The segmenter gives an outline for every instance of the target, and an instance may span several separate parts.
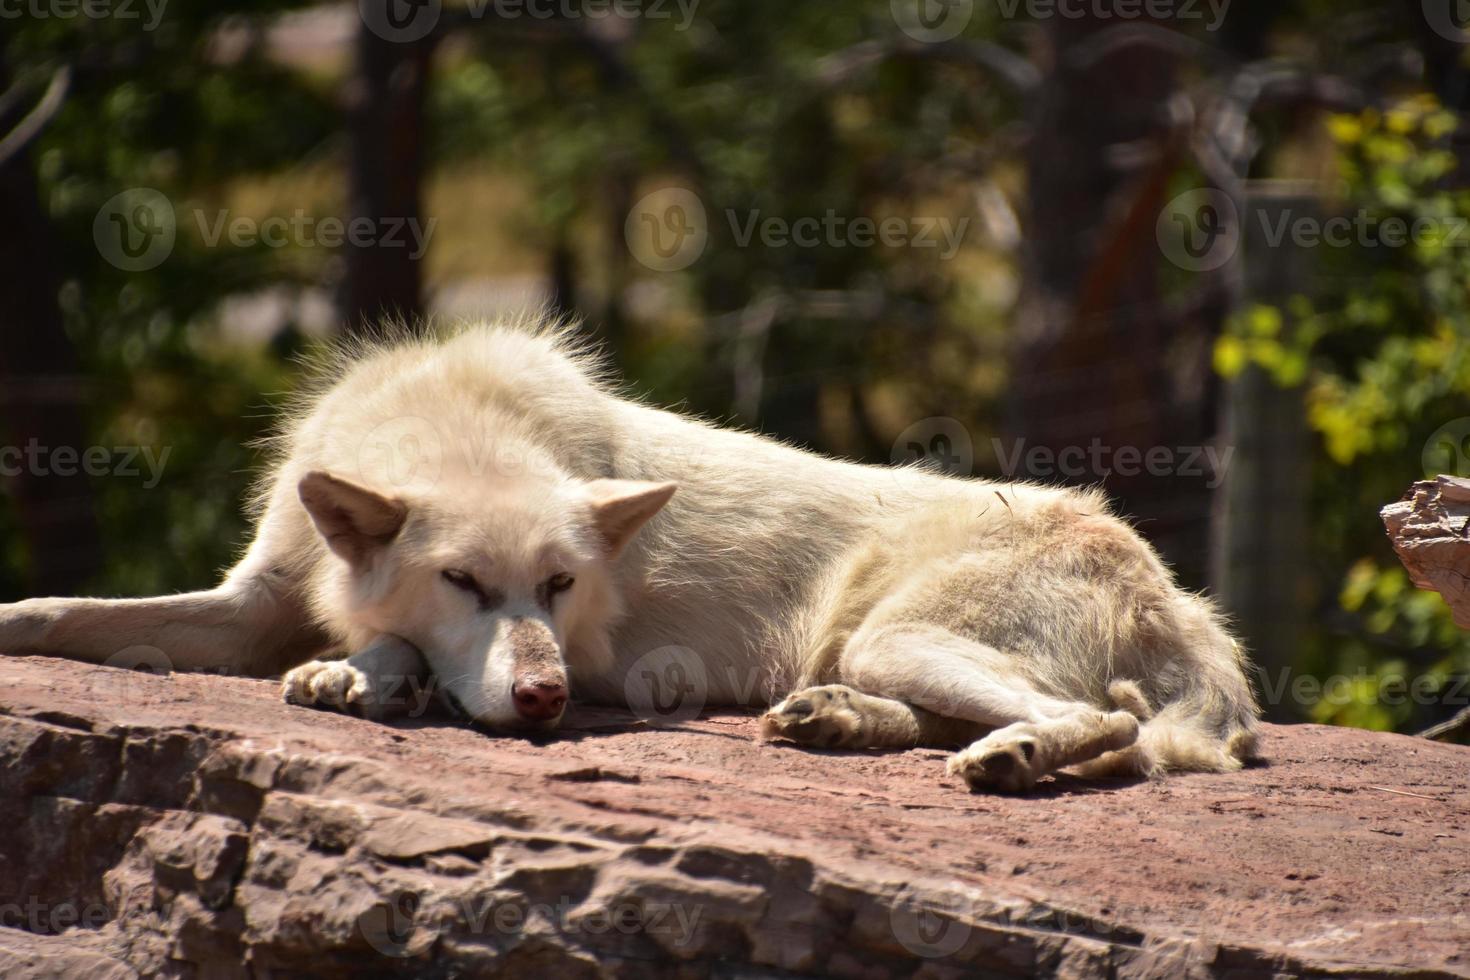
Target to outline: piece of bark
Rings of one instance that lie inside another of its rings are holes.
[[[1395,549],[1416,587],[1437,592],[1446,600],[1458,627],[1470,629],[1470,533],[1470,479],[1441,475],[1432,480],[1416,482],[1399,502],[1384,507],[1380,513]]]

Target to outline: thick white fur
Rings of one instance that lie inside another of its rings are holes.
[[[0,608],[0,650],[55,652],[100,662],[134,644],[159,647],[179,666],[279,672],[329,642],[359,651],[396,636],[414,645],[467,712],[495,725],[515,721],[507,692],[516,676],[511,625],[528,621],[562,653],[577,700],[619,704],[627,700],[630,671],[648,653],[692,660],[708,704],[776,703],[765,723],[769,734],[829,745],[899,744],[984,736],[950,763],[972,786],[1024,790],[1049,770],[1072,765],[1087,774],[1233,769],[1250,753],[1257,713],[1236,646],[1205,599],[1181,591],[1151,549],[1092,492],[941,477],[928,472],[840,462],[621,398],[570,329],[533,319],[520,324],[464,327],[443,337],[363,345],[342,353],[286,420],[258,495],[260,512],[254,544],[217,590],[154,600],[36,600]],[[407,507],[402,529],[354,566],[328,548],[301,500],[299,486],[310,472],[327,472]],[[673,497],[618,553],[598,531],[597,495],[677,483]],[[466,569],[506,597],[489,613],[440,578],[445,568]],[[538,584],[559,571],[574,574],[577,584],[548,608],[536,601]],[[309,685],[296,675],[297,699],[310,700]],[[354,680],[338,676],[326,686],[351,689]]]

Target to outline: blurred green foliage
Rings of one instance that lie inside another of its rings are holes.
[[[138,20],[78,17],[7,20],[5,55],[12,79],[30,84],[69,64],[73,80],[65,105],[38,142],[32,155],[56,241],[38,245],[53,248],[66,283],[58,300],[88,381],[95,446],[144,446],[167,455],[162,482],[145,490],[142,478],[112,476],[93,480],[108,562],[92,589],[101,594],[144,594],[200,587],[231,561],[246,532],[240,501],[254,459],[246,443],[261,435],[269,419],[264,394],[286,390],[292,371],[283,357],[296,343],[287,335],[274,347],[254,348],[222,340],[215,329],[221,296],[273,286],[294,274],[289,262],[267,249],[207,249],[185,228],[189,202],[206,200],[245,175],[284,170],[330,150],[339,139],[340,117],[332,99],[308,78],[267,61],[258,51],[229,62],[212,53],[210,41],[231,18],[197,5],[169,5],[156,30],[144,32]],[[93,222],[104,202],[128,187],[153,187],[171,198],[181,219],[178,241],[167,262],[148,272],[126,273],[107,262],[93,241]],[[0,592],[21,595],[21,554],[13,545],[0,572]],[[235,4],[235,16],[261,16],[288,8],[287,3]]]
[[[1424,703],[1460,684],[1455,675],[1470,673],[1470,635],[1455,626],[1440,595],[1415,589],[1388,545],[1376,511],[1400,495],[1410,480],[1445,473],[1468,475],[1465,440],[1470,432],[1470,193],[1445,180],[1458,166],[1447,139],[1457,128],[1456,118],[1429,95],[1415,95],[1388,109],[1334,116],[1328,121],[1342,187],[1324,216],[1346,216],[1356,223],[1347,245],[1313,252],[1324,267],[1314,279],[1315,295],[1294,297],[1281,307],[1255,305],[1238,313],[1215,347],[1215,367],[1228,377],[1254,363],[1281,385],[1303,387],[1308,421],[1321,440],[1314,463],[1313,556],[1324,578],[1337,574],[1336,616],[1326,616],[1300,666],[1309,673],[1354,678],[1333,697],[1323,697],[1309,709],[1315,721],[1381,729],[1425,727]],[[1422,677],[1423,697],[1385,696],[1385,689]]]

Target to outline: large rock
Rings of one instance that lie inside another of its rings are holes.
[[[1470,536],[1470,480],[1441,474],[1433,480],[1413,483],[1402,499],[1381,509],[1380,514],[1394,547],[1416,587],[1440,593],[1446,601],[1458,626],[1470,630]]]
[[[669,729],[606,713],[584,713],[569,731],[541,743],[495,738],[430,717],[393,727],[280,704],[270,682],[201,675],[153,676],[45,659],[0,658],[0,977],[248,976],[766,977],[808,973],[842,976],[1470,976],[1470,750],[1398,736],[1307,726],[1266,729],[1263,764],[1242,772],[1129,784],[1052,780],[1024,799],[970,794],[944,773],[942,751],[818,753],[759,742],[751,717],[715,714]]]

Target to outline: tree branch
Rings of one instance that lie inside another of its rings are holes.
[[[56,70],[37,104],[0,141],[0,167],[2,167],[35,139],[56,115],[64,103],[71,81],[71,70],[69,66],[62,66]],[[7,106],[19,100],[13,95],[18,89],[11,89],[2,97]]]

